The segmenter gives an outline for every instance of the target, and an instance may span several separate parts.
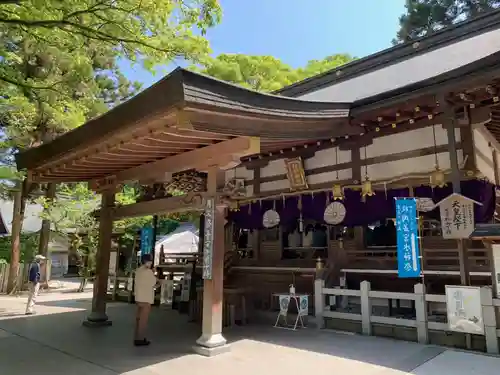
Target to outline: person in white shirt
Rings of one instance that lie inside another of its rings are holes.
[[[144,254],[141,258],[141,266],[135,271],[134,292],[135,300],[137,307],[136,321],[134,343],[135,346],[147,346],[151,342],[147,340],[145,336],[147,328],[148,320],[151,307],[154,303],[154,289],[158,282],[151,268],[152,266],[152,258],[150,254]]]

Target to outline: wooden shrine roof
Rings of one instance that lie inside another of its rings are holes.
[[[489,122],[486,126],[500,142],[500,113],[498,109],[500,86],[500,10],[447,29],[412,43],[400,45],[281,90],[281,95],[298,96],[306,94],[300,99],[256,92],[180,68],[128,101],[49,143],[16,155],[18,169],[28,169],[33,180],[62,182],[96,180],[119,175],[123,180],[131,178],[136,170],[160,166],[158,161],[170,159],[170,163],[162,164],[163,171],[176,172],[194,168],[186,162],[184,170],[172,162],[181,156],[196,150],[196,155],[206,157],[217,150],[216,145],[227,144],[226,151],[237,148],[240,137],[259,137],[259,147],[254,155],[247,153],[240,155],[245,162],[263,158],[268,159],[299,152],[299,148],[309,148],[309,152],[338,143],[348,148],[349,144],[366,145],[375,137],[438,123],[442,120],[443,110],[438,101],[444,99],[453,105],[457,113],[470,121]],[[322,98],[308,95],[337,85],[337,91]],[[481,51],[472,49],[462,52],[472,44],[482,47]],[[433,69],[433,61],[443,65]],[[166,166],[176,166],[170,171]]]
[[[287,157],[301,154],[301,148],[308,148],[307,152],[330,147],[334,144],[346,149],[356,145],[361,147],[370,144],[375,137],[392,134],[434,124],[442,123],[445,107],[440,105],[439,100],[444,99],[453,106],[459,121],[471,121],[471,123],[485,123],[487,127],[500,143],[500,51],[460,67],[418,82],[355,101],[351,105],[349,121],[351,126],[363,129],[361,133],[344,137],[316,140],[304,140],[295,142],[277,153],[273,151],[266,153],[265,147],[261,149],[261,154],[248,157],[243,160],[248,163],[260,158],[264,162],[270,159],[279,158],[283,153]]]
[[[480,58],[498,49],[497,36],[493,33],[500,28],[500,9],[460,23],[450,26],[426,36],[404,43],[398,44],[392,47],[359,59],[280,89],[274,93],[290,97],[301,97],[308,98],[309,94],[335,86],[342,88],[334,96],[330,96],[330,100],[338,100],[339,95],[345,101],[352,101],[370,96],[361,94],[364,90],[359,84],[366,86],[365,82],[372,87],[377,87],[380,81],[385,81],[386,89],[378,92],[388,91],[392,88],[402,87],[422,79],[428,78]],[[443,64],[441,70],[433,68],[439,64]],[[360,80],[362,76],[366,77],[366,81]],[[483,34],[487,38],[480,38]],[[385,76],[384,71],[390,74]],[[472,43],[464,43],[468,40]],[[485,53],[481,55],[483,48]]]
[[[347,120],[349,113],[349,104],[316,102],[259,93],[206,76],[179,68],[157,83],[121,105],[48,143],[16,155],[17,168],[29,170],[33,179],[39,181],[82,181],[99,179],[129,169],[240,137],[260,137],[262,149],[270,151],[295,142],[342,136],[359,133],[361,129],[350,126]]]

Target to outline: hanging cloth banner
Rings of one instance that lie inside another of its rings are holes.
[[[404,198],[402,199],[396,199],[396,217],[397,241],[398,278],[415,278],[420,277],[421,270],[418,235],[418,224],[416,200],[411,198]]]
[[[142,228],[140,236],[140,249],[141,255],[150,254],[152,250],[153,246],[153,228],[150,226],[146,226]]]

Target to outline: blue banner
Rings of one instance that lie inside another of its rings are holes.
[[[398,276],[401,278],[415,278],[420,277],[421,269],[418,234],[418,224],[416,199],[396,199],[396,217],[397,239]]]
[[[141,255],[148,254],[152,253],[153,243],[153,228],[150,226],[146,226],[142,228],[140,238],[140,249]]]

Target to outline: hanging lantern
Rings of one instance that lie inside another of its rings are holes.
[[[372,183],[369,178],[368,171],[368,166],[369,165],[365,164],[365,179],[363,183],[362,182],[361,191],[362,201],[365,202],[367,196],[369,197],[375,195],[375,193],[373,189]],[[365,145],[364,150],[364,158],[366,161],[367,157],[367,148]]]
[[[446,186],[446,178],[444,172],[440,169],[438,165],[436,165],[435,170],[431,173],[430,178],[430,183],[431,187],[435,188],[437,187],[441,188],[445,186]]]
[[[342,200],[345,198],[344,193],[343,187],[339,184],[334,184],[332,190],[333,200]]]
[[[444,172],[440,169],[439,164],[439,160],[437,150],[436,134],[435,130],[435,126],[434,124],[432,129],[433,131],[434,150],[435,162],[435,170],[431,173],[430,178],[430,183],[431,187],[435,188],[436,187],[442,188],[442,187],[446,186],[446,180]]]
[[[236,201],[231,201],[229,205],[229,210],[232,211],[238,211],[240,210],[239,205],[240,204]]]
[[[364,201],[366,201],[366,197],[370,197],[375,195],[375,193],[373,189],[372,183],[369,178],[370,177],[366,176],[364,181],[362,184],[362,191],[361,193],[363,202]]]
[[[344,193],[343,187],[338,183],[339,179],[339,172],[337,169],[336,174],[336,182],[333,186],[332,191],[333,200],[342,200],[345,198]],[[338,155],[338,153],[339,147],[335,147],[335,165],[337,165],[339,160]]]

